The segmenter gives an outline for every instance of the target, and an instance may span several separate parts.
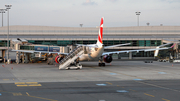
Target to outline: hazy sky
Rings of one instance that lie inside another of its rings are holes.
[[[4,4],[12,4],[12,9],[10,9],[10,25],[36,25],[51,26],[74,27],[79,27],[79,23],[83,23],[83,27],[94,27],[99,26],[101,17],[104,17],[105,21],[104,22],[104,26],[111,27],[135,26],[137,26],[137,17],[135,13],[137,11],[141,11],[140,20],[140,26],[146,26],[146,23],[149,22],[151,26],[159,26],[161,23],[165,26],[171,25],[170,26],[176,25],[174,26],[180,26],[180,0],[0,0],[0,8],[5,8]],[[7,25],[7,12],[4,15],[4,25]],[[1,25],[1,15],[0,17],[0,27]]]

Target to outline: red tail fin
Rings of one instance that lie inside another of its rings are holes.
[[[101,21],[99,31],[99,33],[97,43],[101,43],[102,45],[103,35],[103,26],[104,18],[102,16]]]

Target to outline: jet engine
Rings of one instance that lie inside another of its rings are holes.
[[[58,62],[59,59],[59,57],[58,55],[55,59],[55,62],[59,64],[59,60]]]
[[[64,58],[59,56],[59,55],[55,58],[55,62],[59,64],[59,62]]]
[[[108,55],[105,55],[103,58],[104,62],[108,63],[112,62],[113,58],[112,60],[112,56]]]

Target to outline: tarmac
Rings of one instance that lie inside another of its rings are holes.
[[[114,61],[110,64],[108,64],[104,67],[99,67],[97,62],[80,62],[83,66],[82,70],[59,70],[57,65],[48,65],[44,63],[14,64],[9,64],[0,63],[0,101],[25,101],[23,100],[32,101],[94,101],[179,101],[180,97],[180,63],[173,63],[161,62],[145,63],[142,61]]]

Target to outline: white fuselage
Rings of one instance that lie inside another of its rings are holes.
[[[104,53],[104,47],[99,48],[89,47],[84,47],[84,54],[83,54],[79,57],[79,61],[87,61],[94,60],[98,60],[100,56],[102,56],[103,51]]]

